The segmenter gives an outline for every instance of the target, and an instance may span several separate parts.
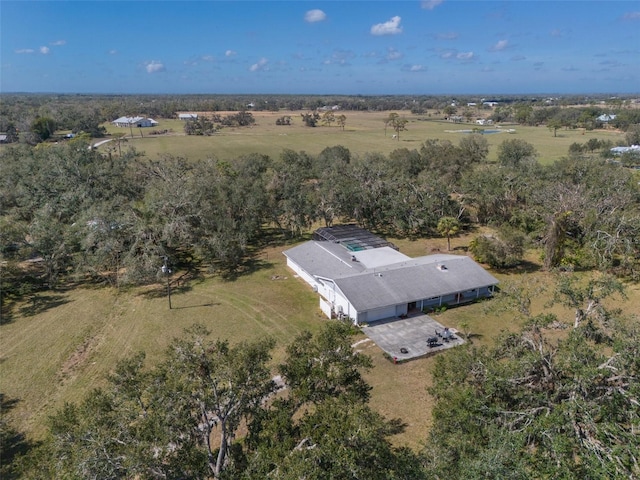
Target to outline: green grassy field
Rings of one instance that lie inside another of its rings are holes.
[[[284,148],[316,155],[328,146],[343,145],[354,154],[362,154],[368,152],[379,152],[387,154],[398,148],[418,149],[426,139],[444,139],[457,144],[464,134],[457,131],[476,128],[497,129],[493,126],[480,127],[474,123],[455,124],[442,120],[436,116],[403,114],[408,121],[407,131],[401,132],[399,140],[393,139],[391,128],[384,132],[384,120],[390,112],[343,112],[347,118],[344,132],[337,126],[320,126],[312,128],[303,125],[299,112],[255,112],[256,125],[248,128],[226,128],[209,137],[184,135],[182,121],[159,119],[160,125],[153,129],[133,129],[134,137],[126,143],[154,160],[159,155],[165,153],[193,159],[213,158],[228,159],[251,153],[261,153],[277,158]],[[584,143],[590,138],[607,139],[616,144],[624,139],[624,134],[611,130],[602,130],[587,132],[581,129],[571,130],[559,130],[556,137],[545,127],[526,127],[515,125],[502,125],[503,130],[514,129],[516,133],[498,133],[485,135],[490,145],[489,160],[496,160],[497,146],[507,138],[519,138],[533,144],[539,153],[540,163],[550,163],[567,154],[569,146],[575,142]],[[290,126],[275,126],[276,119],[284,114],[291,115],[294,124]],[[129,129],[106,125],[109,133],[117,132],[130,134]],[[150,136],[150,130],[171,130],[168,135]]]

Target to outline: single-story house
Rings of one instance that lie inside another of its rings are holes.
[[[194,113],[180,113],[178,117],[180,119],[178,120],[183,120],[185,121],[190,120],[194,120],[198,119],[198,114]]]
[[[112,122],[115,125],[119,127],[153,127],[158,125],[158,122],[152,119],[139,116],[131,117],[124,116],[117,119]]]
[[[8,136],[5,134],[0,134],[0,143],[8,143]]]
[[[620,155],[624,153],[635,152],[636,152],[640,153],[640,145],[632,145],[630,146],[620,146],[614,147],[610,149],[611,153],[615,154],[616,155]]]
[[[287,265],[319,294],[320,308],[327,317],[347,317],[357,324],[404,316],[412,312],[432,309],[446,305],[458,305],[491,296],[499,281],[468,256],[441,254],[412,258],[401,253],[391,244],[355,226],[350,226],[352,234],[342,226],[336,226],[343,230],[334,235],[314,235],[315,239],[282,252],[287,257]],[[361,232],[367,233],[370,237],[353,241]],[[330,231],[334,226],[320,230]]]
[[[604,123],[607,123],[614,120],[618,116],[614,114],[603,114],[597,117],[597,121]]]

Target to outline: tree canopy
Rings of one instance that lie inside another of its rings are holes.
[[[425,478],[417,455],[407,449],[393,447],[388,437],[402,430],[400,421],[385,419],[368,407],[368,386],[361,376],[361,370],[369,365],[369,360],[351,349],[349,340],[351,327],[341,323],[330,323],[316,335],[304,333],[290,344],[285,361],[279,368],[284,382],[280,387],[273,381],[269,363],[273,340],[267,339],[233,345],[223,340],[211,340],[209,332],[197,324],[169,346],[164,361],[154,367],[145,367],[143,354],[138,354],[118,363],[105,388],[95,390],[80,402],[67,404],[50,419],[47,439],[20,462],[21,473],[30,478],[205,478],[227,479],[302,478],[327,478],[416,479]]]

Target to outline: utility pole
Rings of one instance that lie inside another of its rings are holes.
[[[166,275],[167,283],[167,293],[168,299],[169,309],[172,309],[171,298],[170,280],[171,270],[168,265],[168,257],[164,255],[164,262],[162,268],[162,273]]]

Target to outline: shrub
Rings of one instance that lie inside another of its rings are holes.
[[[281,126],[285,125],[288,126],[292,124],[292,120],[291,116],[281,116],[283,117],[279,117],[276,121],[276,125]]]
[[[470,250],[478,261],[485,263],[494,268],[508,268],[517,266],[521,263],[524,253],[525,236],[520,232],[506,229],[500,233],[500,236],[486,235],[476,237],[470,244]]]

